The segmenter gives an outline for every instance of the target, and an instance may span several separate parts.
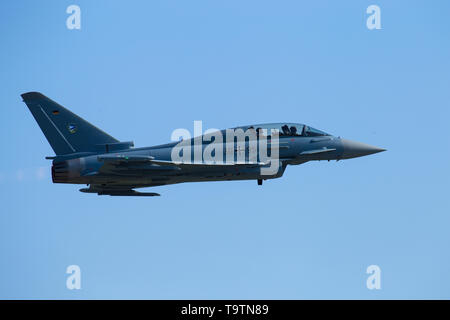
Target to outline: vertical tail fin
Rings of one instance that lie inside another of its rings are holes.
[[[88,122],[57,103],[42,94],[38,92],[29,92],[21,95],[26,104],[43,132],[54,151],[56,155],[61,155],[79,152],[96,151],[96,145],[117,143],[117,140]]]

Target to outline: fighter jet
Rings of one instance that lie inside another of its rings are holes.
[[[139,148],[135,148],[132,141],[122,142],[114,138],[39,92],[29,92],[21,95],[56,155],[45,158],[52,160],[52,183],[86,184],[88,188],[81,188],[80,192],[114,196],[160,196],[156,192],[139,192],[134,189],[189,182],[243,180],[256,180],[259,186],[266,180],[281,177],[288,165],[299,165],[309,161],[349,159],[378,153],[386,150],[374,146],[337,137],[307,125],[296,123],[281,123],[255,124],[223,130],[161,145]],[[244,139],[239,140],[235,136],[227,136],[230,133],[239,132],[244,134]]]

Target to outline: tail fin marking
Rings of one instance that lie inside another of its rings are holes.
[[[109,135],[88,122],[39,92],[29,92],[21,95],[23,99],[43,132],[54,151],[56,155],[61,155],[79,152],[98,152],[98,145],[117,144],[119,141]]]

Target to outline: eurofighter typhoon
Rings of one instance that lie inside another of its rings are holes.
[[[255,124],[223,130],[214,130],[192,138],[184,132],[179,135],[180,140],[162,145],[140,148],[134,148],[133,141],[122,142],[114,138],[39,92],[29,92],[21,95],[56,155],[46,158],[52,160],[52,179],[54,183],[85,184],[89,187],[80,189],[80,192],[114,196],[159,196],[159,193],[139,192],[134,189],[190,182],[241,180],[256,180],[259,186],[264,180],[282,177],[287,165],[296,165],[315,160],[337,160],[355,158],[385,151],[384,149],[334,136],[304,124],[290,123]]]

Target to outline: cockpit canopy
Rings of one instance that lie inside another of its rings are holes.
[[[324,132],[306,125],[294,123],[271,123],[273,124],[268,124],[254,125],[239,127],[244,130],[252,129],[256,130],[257,134],[265,131],[261,129],[265,129],[267,135],[271,134],[272,130],[277,130],[280,137],[287,136],[313,137],[322,136],[330,136],[330,134]]]

